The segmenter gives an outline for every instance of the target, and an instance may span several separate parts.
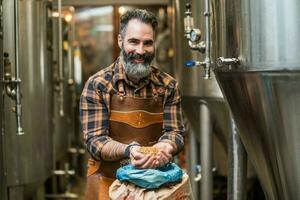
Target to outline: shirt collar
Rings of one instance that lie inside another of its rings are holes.
[[[123,65],[120,61],[120,57],[118,57],[114,64],[115,65],[114,70],[113,80],[111,81],[113,81],[113,85],[117,85],[115,84],[120,80],[125,80],[126,77],[124,68],[123,69]]]
[[[151,71],[149,79],[155,84],[153,85],[163,85],[162,81],[160,81],[158,77],[159,77],[159,73],[160,73],[158,69],[159,68],[157,68],[153,66],[151,66]]]

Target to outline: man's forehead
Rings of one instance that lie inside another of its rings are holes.
[[[154,36],[154,32],[152,27],[151,24],[148,24],[144,23],[137,19],[133,19],[129,21],[126,29],[125,38],[127,39],[131,38],[135,38],[138,39],[142,37],[145,39],[147,38],[148,39],[153,40]]]

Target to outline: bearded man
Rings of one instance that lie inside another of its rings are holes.
[[[121,50],[119,58],[110,66],[102,70],[90,77],[85,86],[82,93],[80,103],[80,116],[87,150],[91,156],[89,160],[86,196],[86,199],[95,200],[109,199],[108,192],[108,188],[115,179],[116,171],[124,160],[129,160],[131,164],[138,168],[154,168],[162,166],[170,162],[173,156],[182,150],[184,144],[183,139],[184,128],[182,119],[181,100],[178,87],[178,83],[169,75],[161,71],[157,68],[151,65],[155,52],[154,40],[157,21],[153,14],[145,10],[136,9],[128,11],[121,16],[120,27],[120,32],[118,36],[118,44]],[[155,155],[147,154],[146,155],[139,151],[142,146],[150,146],[154,147],[159,151]]]

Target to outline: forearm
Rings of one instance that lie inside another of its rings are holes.
[[[122,159],[125,157],[125,153],[124,155],[125,150],[128,145],[113,140],[108,142],[102,147],[101,154],[101,158],[106,161],[114,161]]]
[[[85,141],[86,147],[91,156],[96,160],[101,160],[101,153],[102,149],[105,145],[107,143],[111,141],[112,141],[112,139],[106,135],[101,135],[101,133],[103,134],[103,132],[98,132],[96,135],[96,133],[94,134],[90,133],[88,134],[84,134]]]
[[[167,99],[164,109],[164,117],[163,130],[163,134],[158,141],[163,142],[163,141],[168,143],[174,148],[174,152],[172,152],[172,154],[176,154],[180,151],[182,150],[184,143],[183,135],[185,131],[183,120],[181,102],[181,100],[179,92],[178,85],[175,88],[170,94]]]

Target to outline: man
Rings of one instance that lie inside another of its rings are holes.
[[[131,164],[138,168],[154,168],[165,165],[172,159],[173,155],[179,152],[183,147],[183,136],[184,128],[182,120],[181,101],[177,82],[169,75],[152,66],[151,63],[154,57],[155,48],[154,44],[155,32],[157,25],[156,17],[151,13],[144,10],[137,9],[128,11],[121,17],[120,26],[120,33],[118,36],[118,44],[121,50],[120,57],[110,66],[100,71],[89,78],[82,92],[80,104],[80,115],[87,149],[92,158],[89,161],[88,178],[86,199],[109,199],[108,194],[108,188],[114,180],[116,171],[120,166],[120,162],[125,159],[130,159]],[[157,155],[147,155],[143,154],[139,151],[142,146],[152,146],[158,149]]]

